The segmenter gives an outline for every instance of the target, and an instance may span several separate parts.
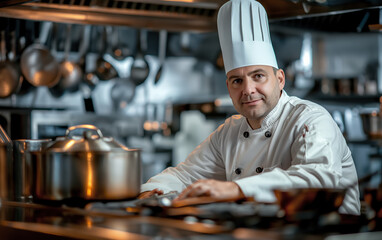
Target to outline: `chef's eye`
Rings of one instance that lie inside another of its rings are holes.
[[[235,84],[240,84],[242,81],[242,79],[238,79],[240,78],[232,80],[232,82],[230,83]]]
[[[257,79],[260,79],[264,77],[264,75],[262,74],[255,74],[255,76],[253,76]]]
[[[265,79],[265,75],[260,73],[257,73],[252,76],[254,79],[254,80],[259,81],[264,80]]]

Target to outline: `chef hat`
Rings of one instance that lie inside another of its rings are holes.
[[[241,67],[253,65],[266,65],[278,68],[276,59],[272,45],[269,30],[267,14],[263,6],[258,2],[254,0],[231,0],[224,4],[220,9],[218,15],[218,32],[224,63],[226,73],[234,69]]]

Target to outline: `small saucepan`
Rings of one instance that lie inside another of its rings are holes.
[[[66,136],[58,138],[49,146],[41,151],[41,158],[37,158],[36,165],[37,169],[36,176],[36,190],[34,199],[39,200],[64,200],[68,199],[95,200],[120,200],[133,198],[137,197],[140,191],[141,179],[141,167],[140,150],[136,149],[130,149],[118,143],[109,137],[103,137],[102,132],[96,127],[92,125],[78,125],[67,128]]]

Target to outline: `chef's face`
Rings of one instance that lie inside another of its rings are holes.
[[[248,66],[235,69],[227,73],[227,78],[226,82],[231,99],[236,110],[241,114],[246,117],[249,123],[253,129],[260,128],[262,121],[267,115],[276,105],[281,95],[281,90],[283,89],[285,82],[285,76],[283,70],[277,70],[270,66],[256,65]]]

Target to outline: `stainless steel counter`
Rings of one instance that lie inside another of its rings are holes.
[[[219,219],[199,218],[195,217],[195,208],[186,208],[180,209],[185,214],[179,214],[175,211],[166,211],[155,209],[139,209],[139,214],[137,209],[128,207],[124,209],[104,211],[90,210],[86,208],[66,207],[67,206],[55,207],[32,203],[23,203],[7,201],[2,201],[0,211],[0,231],[1,239],[220,239],[326,239],[327,236],[340,233],[351,233],[359,231],[362,221],[355,216],[341,217],[342,220],[335,225],[326,225],[318,224],[316,229],[312,230],[309,224],[286,222],[283,218],[254,215],[250,217],[233,217],[229,213],[229,208]],[[224,207],[230,205],[221,205],[220,208]]]
[[[119,212],[101,212],[85,210],[80,208],[66,207],[53,207],[30,203],[20,203],[16,202],[2,201],[0,214],[1,218],[0,225],[1,239],[23,239],[32,237],[32,239],[145,239],[158,238],[174,239],[201,236],[204,234],[220,234],[226,232],[227,228],[220,226],[202,223],[190,223],[180,220],[146,216],[140,216],[126,212],[126,214]]]

